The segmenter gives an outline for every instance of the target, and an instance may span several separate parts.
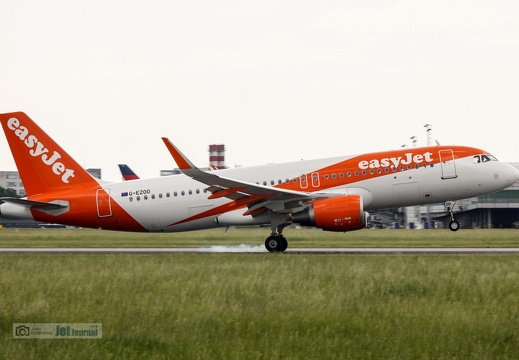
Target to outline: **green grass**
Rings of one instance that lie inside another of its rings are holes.
[[[519,359],[519,255],[435,256],[402,255],[386,256],[306,255],[267,254],[84,255],[50,255],[36,254],[0,255],[0,358],[12,359],[301,359]],[[12,325],[16,322],[99,322],[103,324],[103,338],[94,340],[12,340]]]
[[[240,245],[261,246],[270,232],[269,228],[246,229],[242,228],[231,228],[226,233],[224,229],[218,229],[181,233],[135,233],[119,232],[85,229],[0,229],[0,247],[205,247],[215,245]],[[318,229],[296,229],[288,228],[284,233],[289,241],[289,247],[519,247],[519,230],[509,229],[463,229],[456,232],[444,230],[363,230],[345,233],[324,232]]]

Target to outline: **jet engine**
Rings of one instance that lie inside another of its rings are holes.
[[[363,210],[363,204],[361,196],[356,194],[342,196],[323,199],[314,200],[306,210],[292,214],[292,221],[303,226],[314,226],[322,229],[328,231],[344,232],[349,231],[358,230],[366,227],[367,221],[369,214]]]

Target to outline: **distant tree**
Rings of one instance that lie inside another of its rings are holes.
[[[11,189],[6,189],[2,187],[0,187],[0,197],[19,197],[16,192],[15,190]]]

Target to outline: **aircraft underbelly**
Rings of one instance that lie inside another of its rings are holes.
[[[418,181],[413,181],[407,182],[393,184],[392,190],[393,192],[393,201],[396,206],[404,206],[416,204],[420,203],[420,187]]]

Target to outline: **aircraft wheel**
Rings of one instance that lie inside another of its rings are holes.
[[[451,231],[455,231],[459,230],[460,226],[459,222],[455,221],[451,221],[449,224],[449,228]]]
[[[287,249],[288,245],[288,242],[284,236],[280,235],[279,237],[278,235],[279,241],[279,245],[276,251],[283,252]]]
[[[270,252],[281,252],[285,251],[288,246],[288,243],[286,239],[282,236],[277,236],[271,235],[273,236],[270,236],[266,239],[265,244],[266,249]]]

